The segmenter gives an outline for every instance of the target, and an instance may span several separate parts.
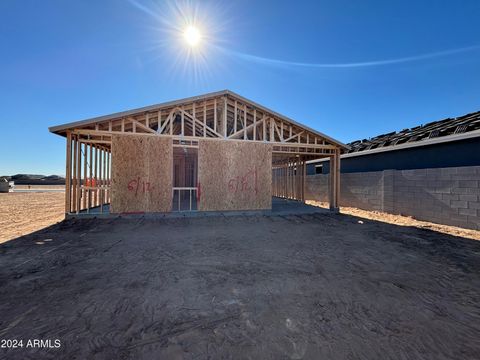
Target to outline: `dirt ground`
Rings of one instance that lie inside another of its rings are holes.
[[[30,190],[47,190],[50,192],[28,192],[10,193],[6,194],[0,193],[0,243],[28,234],[54,224],[64,219],[64,193],[50,190],[56,190],[63,189],[63,186],[31,186]],[[380,221],[403,226],[414,226],[420,228],[429,229],[451,235],[473,239],[480,240],[480,231],[466,229],[450,226],[437,224],[416,220],[411,217],[403,216],[371,211],[367,211],[355,208],[349,208],[343,207],[339,210],[344,214],[356,216],[367,219]],[[329,204],[311,201],[307,201],[308,204],[327,208]],[[18,185],[15,189],[22,190],[29,188],[25,185]]]
[[[411,226],[425,229],[429,229],[446,234],[472,239],[480,240],[480,231],[445,225],[432,223],[430,222],[418,220],[410,216],[397,215],[376,211],[370,211],[349,207],[340,207],[340,212],[344,214],[388,223],[403,226]],[[324,208],[328,208],[330,204],[322,202],[307,200],[307,204]]]
[[[15,185],[15,190],[65,190],[65,186],[63,185]]]
[[[0,245],[0,289],[0,329],[0,339],[60,339],[61,348],[39,349],[0,349],[0,357],[12,359],[194,359],[217,358],[274,359],[477,359],[480,352],[480,242],[413,227],[394,225],[342,214],[314,214],[297,216],[218,217],[159,220],[132,219],[96,220],[69,220],[33,234]]]
[[[11,192],[9,193],[0,193],[0,243],[24,235],[31,233],[61,221],[64,217],[65,197],[65,192]],[[32,186],[32,189],[46,189],[50,190],[59,187],[36,187]],[[16,188],[24,189],[22,185]]]

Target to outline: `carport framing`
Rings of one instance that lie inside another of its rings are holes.
[[[66,153],[66,190],[65,210],[69,215],[84,211],[88,212],[94,207],[99,207],[103,212],[103,205],[110,203],[111,167],[111,143],[113,134],[171,137],[174,147],[198,147],[198,140],[246,141],[272,144],[273,164],[269,164],[273,168],[272,195],[304,201],[305,191],[306,161],[328,157],[332,165],[330,173],[330,208],[334,210],[338,209],[340,180],[340,154],[346,145],[232,92],[226,90],[218,92],[100,117],[50,128],[51,132],[66,136],[67,140]]]

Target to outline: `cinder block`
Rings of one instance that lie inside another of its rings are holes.
[[[445,219],[445,222],[443,222],[444,224],[449,225],[465,228],[471,228],[471,223],[466,220],[461,220]]]
[[[477,173],[477,169],[480,169],[480,167],[470,166],[468,167],[460,167],[456,168],[457,170],[457,174],[475,174]]]
[[[467,217],[469,222],[476,224],[476,225],[480,226],[480,212],[479,214],[478,211],[476,216],[469,216]]]
[[[478,200],[478,196],[473,194],[460,194],[459,196],[459,200],[462,200],[469,201],[473,202]]]
[[[479,180],[479,175],[477,174],[458,174],[454,175],[451,175],[452,180]]]
[[[454,200],[459,200],[459,194],[442,194],[442,199],[447,201]]]
[[[480,209],[480,201],[469,201],[468,204],[468,208],[471,209]]]
[[[447,206],[442,207],[441,211],[440,211],[443,215],[458,214],[458,208],[449,207],[451,206],[449,205]]]
[[[460,210],[459,208],[459,214],[462,215],[476,216],[477,214],[477,210],[475,209],[465,209],[461,208]]]
[[[460,180],[459,183],[459,187],[462,188],[474,188],[478,187],[478,181],[474,180]]]
[[[463,188],[466,189],[466,193],[469,194],[475,194],[480,196],[480,188]]]
[[[452,188],[451,191],[452,194],[468,194],[469,192],[469,188]]]
[[[459,168],[455,167],[452,167],[450,168],[442,168],[440,169],[442,174],[450,175],[451,174],[455,174],[457,173],[457,169]]]
[[[454,200],[452,201],[451,202],[451,206],[455,208],[468,208],[468,204],[467,201],[457,200],[459,201]]]

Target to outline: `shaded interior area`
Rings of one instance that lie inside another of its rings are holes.
[[[183,147],[173,147],[173,191],[172,211],[195,211],[198,209],[197,204],[199,194],[198,189],[198,148],[185,146]]]
[[[277,197],[272,197],[272,207],[271,211],[262,211],[263,213],[274,214],[295,214],[318,213],[327,212],[326,209],[310,205],[298,200],[293,200]],[[79,215],[111,215],[114,217],[119,215],[117,214],[110,214],[110,208],[109,203],[100,207],[91,208],[88,213],[84,209]],[[185,196],[180,201],[180,207],[183,209],[188,209],[190,199]],[[229,212],[221,211],[216,212],[212,211],[207,212],[212,215],[216,214],[220,216]],[[250,213],[254,214],[259,212],[254,210],[242,210],[241,212],[246,214]],[[174,194],[173,202],[177,207],[179,199]],[[189,210],[172,210],[176,213],[181,212],[189,212]],[[192,202],[195,207],[192,211],[196,209],[197,201],[192,198]],[[196,212],[196,214],[201,215],[206,212]]]

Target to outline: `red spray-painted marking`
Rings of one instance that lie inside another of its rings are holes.
[[[258,193],[257,180],[257,171],[255,167],[253,169],[242,175],[233,178],[228,181],[228,188],[231,193],[246,192],[253,192],[256,194]]]
[[[201,201],[200,200],[201,194],[201,186],[200,182],[197,182],[197,202]]]
[[[127,187],[128,191],[133,192],[135,192],[135,196],[137,196],[139,191],[142,193],[146,193],[150,192],[154,190],[154,186],[151,185],[150,182],[143,180],[142,181],[140,177],[135,178],[137,179],[133,179],[128,182],[128,186]]]

